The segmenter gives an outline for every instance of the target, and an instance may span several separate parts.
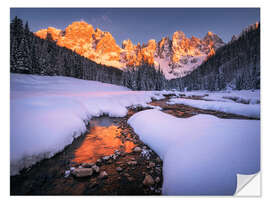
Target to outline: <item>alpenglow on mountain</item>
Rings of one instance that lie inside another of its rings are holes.
[[[51,27],[37,31],[35,34],[39,37],[43,39],[49,38],[57,43],[58,46],[66,47],[87,58],[101,64],[115,67],[121,69],[131,66],[138,66],[144,63],[153,64],[156,68],[160,67],[167,79],[170,79],[182,77],[188,74],[194,70],[205,60],[210,56],[213,55],[218,48],[224,45],[222,39],[212,32],[208,32],[202,40],[193,36],[188,39],[182,31],[176,31],[173,35],[171,40],[169,37],[163,37],[158,43],[154,39],[150,39],[147,44],[140,44],[134,45],[131,40],[124,40],[121,48],[116,42],[111,33],[103,31],[98,28],[94,29],[93,26],[82,21],[80,22],[74,22],[65,29],[64,31]]]

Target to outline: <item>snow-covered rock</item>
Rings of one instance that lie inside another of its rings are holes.
[[[136,147],[132,150],[135,152],[141,152],[143,150],[139,147]]]
[[[100,172],[100,175],[97,177],[100,179],[104,179],[108,178],[108,173],[105,171]]]
[[[134,45],[130,39],[122,41],[122,48],[118,45],[116,43],[111,33],[103,31],[97,28],[94,30],[93,26],[83,21],[79,22],[74,22],[70,25],[64,31],[51,27],[37,31],[35,34],[42,39],[46,39],[49,33],[52,40],[56,41],[57,45],[70,49],[81,55],[94,61],[105,65],[112,66],[117,68],[124,69],[129,66],[138,66],[143,63],[147,63],[161,69],[167,79],[171,79],[185,76],[194,70],[208,57],[214,54],[218,48],[224,45],[224,42],[215,34],[209,31],[202,40],[193,36],[191,38],[187,38],[183,32],[179,30],[173,33],[171,40],[169,37],[164,37],[157,43],[155,39],[151,39],[145,44],[139,45],[141,44]]]
[[[92,166],[92,168],[95,173],[99,173],[100,169],[97,165],[93,165],[95,166]]]
[[[214,54],[217,49],[224,45],[224,42],[215,34],[209,31],[203,39],[192,36],[191,38],[187,38],[183,32],[179,30],[174,33],[171,40],[167,37],[162,39],[159,43],[157,54],[155,58],[156,66],[160,67],[164,74],[167,79],[171,79],[175,78],[182,77],[190,73],[198,67],[204,61],[210,56]]]

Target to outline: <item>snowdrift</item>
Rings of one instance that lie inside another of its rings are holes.
[[[175,98],[166,103],[171,104],[182,104],[202,109],[209,110],[213,110],[228,113],[234,114],[241,115],[254,118],[260,118],[260,104],[245,104],[233,102],[221,101],[213,101],[195,100],[179,98]]]
[[[177,94],[183,94],[187,96],[202,96],[204,99],[218,101],[229,102],[233,103],[235,102],[249,104],[259,104],[260,102],[260,90],[231,90],[215,91],[200,90],[196,91],[193,91],[177,92]]]
[[[11,74],[10,116],[10,131],[11,175],[18,174],[19,170],[25,167],[28,167],[40,160],[51,157],[56,153],[63,150],[65,146],[71,144],[74,138],[80,136],[86,129],[86,124],[92,116],[98,116],[104,114],[111,116],[120,117],[125,116],[127,112],[127,107],[134,105],[139,105],[146,106],[151,100],[151,98],[159,99],[163,98],[162,94],[157,92],[132,91],[124,87],[93,81],[89,81],[72,78],[57,76],[40,76],[17,74]]]
[[[163,195],[233,195],[236,189],[237,180],[236,173],[247,174],[252,174],[260,171],[260,121],[252,120],[220,119],[210,115],[197,115],[190,118],[177,118],[157,110],[146,110],[134,114],[128,121],[143,142],[149,145],[163,160],[163,174],[164,178],[163,187]]]

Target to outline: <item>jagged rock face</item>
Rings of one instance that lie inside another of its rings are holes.
[[[121,60],[121,62],[126,64],[126,66],[139,66],[141,63],[142,58],[141,55],[141,47],[139,43],[137,46],[133,45],[132,41],[128,39],[129,40],[124,40],[122,43]]]
[[[170,37],[163,37],[159,43],[158,44],[157,56],[160,56],[158,57],[163,58],[170,57],[171,53],[172,45],[172,41],[168,38]]]
[[[143,48],[142,49],[143,62],[150,64],[154,64],[154,57],[156,52],[157,44],[155,40],[153,39],[152,39],[148,41],[147,45]]]
[[[94,30],[93,26],[86,23],[87,22],[74,22],[66,28],[64,32],[60,30],[50,28],[41,30],[35,33],[39,37],[44,39],[47,37],[47,33],[52,33],[53,38],[57,43],[57,45],[70,49],[81,55],[90,59],[98,63],[119,68],[123,68],[124,64],[120,63],[120,53],[121,49],[116,43],[112,35],[108,32],[104,32],[99,29]]]
[[[36,35],[43,39],[46,39],[48,34],[50,34],[51,35],[53,40],[56,41],[57,41],[61,32],[61,30],[51,27],[46,28],[48,29],[42,29],[37,32],[36,31]]]
[[[224,45],[224,42],[215,34],[209,31],[205,37],[204,36],[203,40],[207,45],[211,45],[214,49],[218,49],[220,47]]]
[[[180,57],[183,56],[192,55],[193,49],[194,48],[190,46],[190,41],[185,35],[182,31],[178,31],[173,34],[172,41],[172,61],[175,63],[180,62],[178,61],[182,58]]]
[[[134,45],[130,39],[122,41],[122,49],[117,45],[111,33],[103,31],[99,29],[94,30],[93,26],[88,24],[85,22],[74,22],[63,31],[50,27],[47,29],[40,30],[34,34],[45,40],[50,33],[52,40],[56,41],[57,45],[68,48],[83,56],[88,58],[98,63],[119,68],[124,68],[130,66],[138,66],[145,62],[160,68],[163,72],[166,78],[169,79],[185,76],[197,68],[202,62],[215,53],[215,50],[224,45],[223,41],[215,34],[209,31],[204,38],[200,39],[193,36],[188,39],[182,31],[176,31],[173,35],[171,40],[169,37],[163,37],[158,43],[153,39],[149,40],[147,44],[139,45],[141,44]]]
[[[129,51],[134,51],[136,47],[135,44],[134,46],[132,42],[129,38],[128,40],[124,40],[122,43],[122,49]]]
[[[157,44],[155,40],[149,40],[147,44],[140,47],[140,45],[135,46],[130,40],[124,40],[122,44],[122,58],[121,62],[126,64],[126,66],[130,66],[139,65],[142,63],[154,64],[155,66],[160,68],[163,72],[167,79],[182,77],[188,74],[194,70],[205,60],[212,55],[215,54],[215,50],[224,45],[223,41],[216,35],[210,32],[209,31],[202,40],[193,36],[188,39],[182,31],[177,31],[172,35],[172,40],[168,37],[162,38]]]
[[[188,39],[182,31],[176,31],[173,35],[171,41],[168,37],[164,38],[160,41],[155,59],[156,64],[161,68],[167,79],[177,78],[178,77],[182,77],[188,74],[194,70],[205,60],[212,55],[215,54],[215,50],[224,45],[223,41],[216,35],[210,32],[207,33],[207,34],[202,40],[193,36]]]
[[[122,59],[121,61],[127,65],[128,66],[138,66],[142,64],[143,63],[154,64],[154,58],[156,53],[157,45],[156,41],[152,39],[150,40],[149,40],[147,44],[141,47],[139,43],[136,47],[131,41],[132,40],[124,40],[122,44],[122,49],[123,49],[121,53]]]

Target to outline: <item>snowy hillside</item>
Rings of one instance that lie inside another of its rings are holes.
[[[145,105],[153,97],[158,99],[163,97],[160,93],[140,91],[142,92],[131,91],[124,87],[93,81],[88,81],[65,77],[55,76],[51,77],[47,76],[40,76],[17,74],[11,74],[11,94],[10,98],[11,132],[11,174],[13,175],[19,172],[21,168],[29,166],[46,157],[51,157],[57,152],[61,151],[64,147],[72,142],[74,137],[80,136],[86,129],[85,124],[93,116],[98,116],[104,114],[118,117],[123,116],[128,112],[126,107],[134,105]]]

